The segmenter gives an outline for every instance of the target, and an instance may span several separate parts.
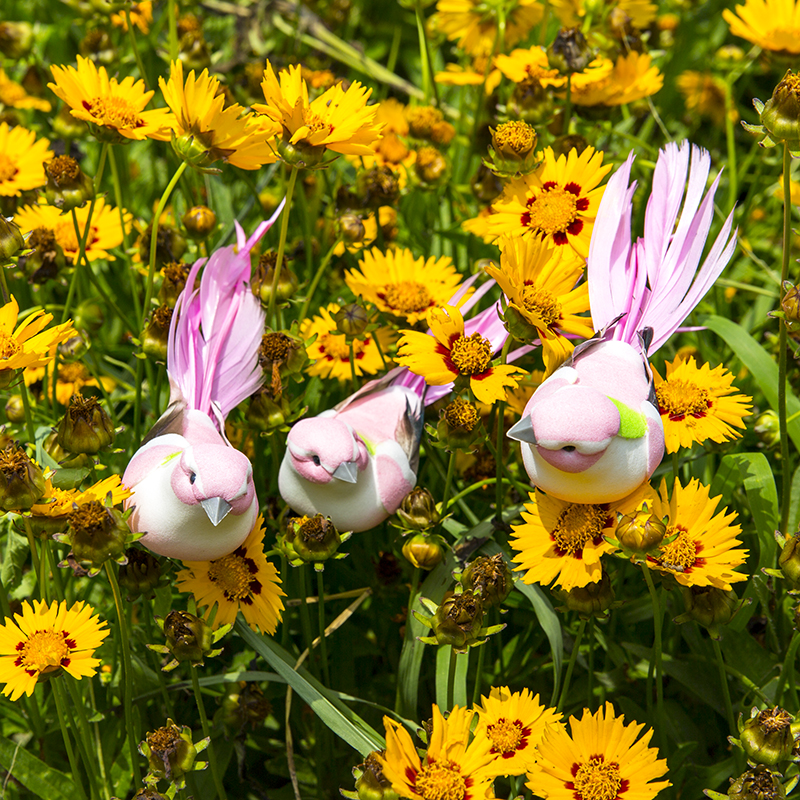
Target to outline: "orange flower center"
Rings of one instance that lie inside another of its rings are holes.
[[[71,217],[66,220],[58,222],[55,226],[54,231],[58,244],[66,251],[73,252],[77,252],[80,246],[73,221]]]
[[[583,800],[615,800],[623,783],[620,773],[619,765],[613,762],[605,763],[602,756],[593,756],[589,761],[578,768],[573,781],[576,794]]]
[[[254,560],[246,556],[246,549],[240,546],[232,553],[210,562],[208,569],[208,577],[223,593],[228,601],[235,602],[242,602],[248,605],[252,603],[252,595],[261,593],[261,584],[255,576],[258,571],[258,567]]]
[[[423,767],[416,777],[414,787],[415,791],[425,800],[463,800],[466,795],[467,786],[458,766],[455,762],[450,761],[446,762],[439,762]]]
[[[656,393],[659,409],[662,415],[667,415],[671,421],[680,421],[689,416],[696,418],[704,417],[711,405],[708,391],[691,382],[683,380],[666,380],[658,386]]]
[[[487,727],[487,733],[493,744],[492,752],[503,754],[513,754],[519,749],[523,739],[523,733],[524,729],[522,723],[518,720],[512,721],[501,717],[498,722]]]
[[[322,335],[318,338],[317,342],[325,357],[329,360],[337,359],[349,361],[349,347],[345,340],[345,336],[341,334],[335,334],[327,333]],[[367,341],[357,339],[353,341],[353,353],[354,359],[358,359],[362,354],[365,348]]]
[[[608,509],[602,505],[590,504],[577,504],[571,503],[560,513],[551,536],[555,543],[560,555],[565,555],[581,558],[583,548],[591,541],[599,541],[609,516]]]
[[[661,547],[658,563],[663,567],[678,572],[683,572],[695,565],[697,558],[697,543],[691,538],[686,530],[677,526],[672,526],[667,529],[666,538],[678,534],[674,541]]]
[[[323,120],[321,116],[320,116],[307,108],[303,110],[303,121],[305,126],[309,128],[311,134],[328,129],[328,133],[333,133],[333,126]]]
[[[402,281],[388,287],[383,298],[390,310],[405,314],[420,312],[429,308],[433,305],[433,300],[425,285],[414,281]]]
[[[4,333],[0,333],[0,359],[6,360],[12,357],[22,349],[20,344],[16,340]]]
[[[537,316],[548,328],[552,328],[561,319],[561,306],[551,292],[535,285],[525,285],[521,291],[522,304],[527,311]]]
[[[453,364],[460,374],[469,376],[485,373],[491,362],[492,350],[491,343],[477,332],[468,337],[461,335],[452,343],[450,357]]]
[[[557,185],[553,185],[531,200],[528,205],[530,218],[529,226],[547,234],[566,231],[570,225],[576,220],[578,209],[577,203],[579,198],[574,194]]]
[[[108,96],[104,97],[96,97],[89,101],[84,101],[83,106],[95,119],[98,124],[118,129],[128,129],[140,127],[143,122],[136,111],[126,99],[116,96]]]
[[[1,153],[0,154],[0,182],[10,180],[19,172],[15,161],[6,155]]]
[[[52,672],[69,663],[70,648],[75,648],[75,642],[67,638],[67,633],[50,629],[36,632],[27,639],[16,646],[19,653],[14,665],[22,667],[30,675]]]

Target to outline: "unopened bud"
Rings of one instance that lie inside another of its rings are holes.
[[[428,488],[418,487],[405,496],[397,513],[404,527],[409,530],[417,530],[422,531],[435,526],[439,523],[441,516],[436,507],[436,503]]]
[[[363,221],[359,216],[353,213],[347,213],[340,216],[337,221],[337,226],[342,237],[347,243],[359,243],[363,241],[365,234],[365,229]]]
[[[167,725],[147,734],[145,740],[139,747],[140,752],[148,758],[150,775],[153,783],[165,779],[182,786],[183,775],[192,770],[199,749],[192,741],[191,730],[186,726],[180,728],[169,718]]]
[[[9,397],[5,406],[5,411],[8,421],[14,424],[19,424],[25,421],[25,417],[24,404],[20,394],[14,394]]]
[[[13,443],[6,446],[0,453],[0,508],[4,511],[18,511],[27,510],[39,500],[46,491],[46,482],[41,469],[27,454],[22,446],[17,443]]]
[[[582,587],[574,587],[568,591],[558,590],[557,595],[559,599],[569,610],[574,611],[585,617],[604,617],[614,601],[614,592],[609,575],[604,569],[600,581],[587,584]]]
[[[494,129],[490,129],[492,140],[492,147],[490,151],[490,157],[486,164],[496,174],[505,176],[524,175],[533,171],[537,165],[537,160],[535,152],[537,137],[535,129],[527,123],[521,120],[505,122]]]
[[[78,162],[71,156],[57,156],[45,166],[46,180],[45,195],[48,203],[66,212],[83,205],[95,195],[93,181],[82,170]]]
[[[182,217],[182,222],[188,234],[192,239],[199,240],[203,240],[207,238],[215,228],[216,224],[216,215],[211,209],[203,205],[197,205],[189,209]]]
[[[21,250],[25,248],[25,241],[19,228],[11,218],[7,218],[0,214],[0,266],[5,264]]]
[[[30,23],[22,21],[5,21],[0,24],[0,52],[9,59],[13,61],[21,59],[30,52],[33,41],[33,28]]]
[[[251,280],[251,288],[254,294],[260,298],[262,304],[267,305],[271,298],[277,260],[277,252],[270,250],[260,256]],[[287,258],[283,257],[276,293],[278,302],[283,302],[293,297],[297,290],[299,283],[296,273],[287,266]]]
[[[760,112],[760,122],[763,126],[771,141],[776,144],[781,144],[785,143],[790,151],[800,151],[800,74],[788,70],[781,82],[777,85],[770,100],[764,105]]]
[[[781,300],[781,309],[784,315],[784,319],[787,329],[790,333],[794,333],[800,330],[800,288],[792,284],[788,281],[784,281],[783,286],[784,295]]]
[[[132,547],[126,551],[127,563],[119,567],[119,584],[127,590],[127,598],[130,603],[142,595],[149,597],[153,595],[154,589],[160,586],[162,582],[160,563],[156,557],[148,551]]]
[[[442,446],[451,451],[458,450],[470,453],[485,436],[480,420],[480,415],[477,408],[474,404],[457,396],[453,401],[440,411],[440,419],[436,429],[437,437]]]
[[[364,306],[357,302],[344,305],[332,315],[334,321],[338,332],[345,335],[347,341],[360,337],[366,331],[369,321],[369,317]]]
[[[615,536],[626,552],[638,555],[645,555],[657,549],[666,534],[667,526],[663,521],[651,513],[646,503],[643,503],[636,511],[629,515],[625,515],[620,518],[617,524]]]
[[[121,512],[112,507],[108,507],[98,500],[93,500],[75,507],[68,517],[69,528],[65,540],[70,541],[75,559],[80,563],[90,565],[92,571],[98,571],[107,560],[124,561],[127,543],[131,536],[131,532]]]
[[[174,308],[177,299],[185,287],[190,269],[189,265],[182,261],[167,262],[161,270],[162,282],[159,292],[159,298],[162,304]]]
[[[326,147],[323,145],[312,145],[302,140],[296,143],[292,143],[286,139],[281,139],[278,144],[278,152],[282,160],[288,165],[306,169],[311,169],[319,165],[322,161],[326,152]]]
[[[447,177],[449,172],[449,166],[447,160],[442,153],[435,148],[431,147],[421,147],[417,152],[417,158],[414,167],[415,173],[424,188],[434,188],[443,184]]]
[[[173,610],[164,618],[163,628],[168,650],[177,662],[189,661],[193,664],[202,664],[204,657],[214,653],[214,632],[206,622],[198,617],[187,612]]]
[[[484,611],[483,601],[479,596],[470,591],[465,591],[459,595],[449,591],[439,606],[434,617],[433,626],[433,632],[438,643],[450,645],[457,649],[462,650],[478,642],[482,628]]]
[[[578,26],[572,28],[560,29],[554,41],[547,50],[548,61],[551,68],[556,69],[563,75],[573,74],[584,70],[593,59],[593,55],[588,42]]]
[[[297,557],[306,563],[320,563],[328,560],[335,554],[342,542],[342,538],[330,518],[319,514],[311,517],[305,516],[291,520],[288,525],[292,535],[292,545]]]
[[[446,543],[443,537],[439,535],[421,531],[406,538],[402,548],[403,557],[416,568],[430,571],[444,559],[446,551]]]
[[[169,305],[162,305],[155,309],[152,313],[142,338],[142,349],[145,354],[157,361],[166,362],[169,331],[173,310]]]
[[[79,392],[71,396],[66,412],[58,428],[57,443],[66,451],[72,453],[84,453],[93,455],[114,442],[115,430],[110,418],[95,397],[85,397]]]
[[[493,556],[480,556],[468,565],[462,574],[460,581],[465,590],[470,590],[481,597],[485,608],[501,605],[509,594],[513,586],[513,576],[501,553]]]
[[[66,261],[62,247],[58,243],[53,230],[46,227],[37,227],[28,238],[27,246],[33,250],[25,259],[24,269],[27,276],[32,283],[43,283],[50,279],[55,278],[61,268],[65,267]]]
[[[681,592],[684,603],[685,613],[675,618],[674,622],[681,623],[691,620],[697,622],[707,628],[712,638],[719,639],[719,628],[729,623],[739,607],[738,597],[733,590],[725,590],[711,586],[697,586],[687,587],[681,586]]]
[[[359,800],[398,800],[399,796],[393,789],[391,783],[384,775],[381,762],[376,756],[385,757],[386,751],[384,750],[379,753],[375,752],[370,753],[362,764],[355,768],[354,773],[357,777],[354,796]]]
[[[753,430],[760,442],[770,449],[778,447],[780,443],[780,425],[778,413],[771,409],[768,409],[760,414],[756,419]]]
[[[549,120],[552,115],[552,108],[553,102],[550,94],[536,77],[530,76],[515,85],[514,91],[508,103],[508,113],[533,124]]]
[[[360,205],[366,208],[376,209],[382,206],[393,205],[397,200],[400,194],[400,186],[396,174],[387,166],[377,166],[372,169],[358,175],[356,184],[357,188],[357,195],[360,200]],[[407,150],[400,160],[408,154]]]
[[[739,739],[741,745],[750,761],[768,766],[774,766],[790,758],[794,743],[791,728],[793,718],[789,713],[777,706],[757,713],[741,726]]]
[[[160,224],[157,233],[156,256],[156,263],[161,266],[180,260],[187,247],[186,240],[174,226],[167,224]],[[149,263],[152,232],[152,224],[147,227],[139,240],[139,253],[143,262]]]
[[[786,791],[780,780],[780,775],[774,772],[763,764],[759,764],[754,768],[748,770],[731,783],[726,795],[732,800],[784,800],[786,796]]]
[[[797,532],[788,539],[783,547],[778,561],[780,569],[786,579],[795,587],[800,586],[800,532]]]

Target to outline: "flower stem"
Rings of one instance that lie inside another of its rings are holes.
[[[358,383],[356,371],[354,351],[354,340],[349,341],[349,362],[350,366],[353,391],[357,391],[358,387]]]
[[[450,455],[446,477],[443,498],[441,503],[442,509],[442,514],[445,514],[448,506],[448,501],[455,468],[456,455],[456,451],[452,451]]]
[[[732,85],[733,79],[729,76],[725,83],[725,124],[727,148],[728,174],[728,212],[734,209],[738,195],[738,176],[736,155],[737,155],[734,131],[734,120],[731,114],[736,112],[732,96]]]
[[[127,25],[127,32],[131,46],[140,74],[141,79],[143,80],[148,91],[150,86],[144,67],[134,33],[129,5],[125,5],[123,9]]]
[[[418,593],[422,570],[418,568],[414,568],[409,595],[404,633],[404,637],[403,648],[410,646],[413,642],[411,630],[412,610]],[[397,684],[395,703],[395,710],[397,713],[410,714],[414,714],[416,709],[405,708],[406,702],[406,698],[401,696],[401,685],[399,680]]]
[[[588,625],[589,629],[588,643],[589,647],[588,660],[587,704],[590,711],[594,711],[594,662],[595,640],[594,616],[590,617]]]
[[[68,759],[73,776],[73,782],[81,798],[86,800],[87,796],[78,770],[77,761],[67,727],[67,715],[64,700],[60,693],[62,691],[56,680],[51,683],[52,688],[52,692],[56,707],[57,715]]]
[[[310,285],[298,319],[301,322],[307,318],[312,299],[315,291],[334,253],[334,251],[343,238],[339,235],[334,243],[320,263]],[[375,340],[377,344],[377,336]]]
[[[732,736],[737,736],[737,731],[732,706],[730,693],[724,660],[721,648],[718,640],[714,638],[711,639],[718,667],[720,680],[722,688],[726,711],[726,715],[730,731]],[[776,693],[776,703],[778,699],[778,695]]]
[[[472,698],[472,704],[473,706],[477,705],[481,695],[481,677],[485,659],[486,645],[484,645],[478,648],[478,659]]]
[[[438,88],[435,82],[433,68],[425,26],[425,22],[420,1],[416,0],[415,7],[416,26],[418,35],[422,77],[422,86],[425,104],[429,104],[432,92],[437,106],[439,105]]]
[[[556,709],[557,711],[561,711],[567,698],[572,676],[587,622],[586,619],[581,619],[580,625],[574,642],[563,686]]]
[[[27,518],[23,518],[27,538],[29,545],[34,571],[38,581],[40,580],[41,572],[40,557],[37,549],[36,542],[29,520]],[[40,585],[40,589],[43,599],[47,601],[46,593],[44,587]]]
[[[299,170],[298,166],[292,166],[287,186],[285,204],[281,217],[281,224],[277,254],[269,302],[266,317],[267,324],[274,328],[277,324],[276,315],[276,300],[286,242],[291,205],[292,199]]]
[[[779,363],[778,408],[782,470],[781,521],[780,532],[787,533],[791,493],[791,471],[789,459],[789,446],[786,405],[787,352],[788,348],[786,322],[782,319],[779,323]],[[784,142],[783,163],[783,197],[784,205],[783,246],[781,280],[781,292],[783,292],[783,284],[787,280],[791,245],[791,182],[790,178],[791,158],[788,143]]]
[[[178,58],[179,46],[177,30],[177,0],[168,0],[168,29],[169,55],[171,62]]]
[[[124,613],[121,594],[116,573],[109,560],[105,562],[106,573],[113,593],[118,621],[122,654],[123,700],[126,735],[134,778],[135,785],[140,784],[142,779],[137,748],[138,735],[134,727],[132,711],[132,674],[131,653],[126,620]]]
[[[496,473],[495,496],[495,519],[502,522],[502,503],[504,495],[503,476],[503,467],[502,450],[504,430],[504,421],[505,401],[500,400],[497,405],[497,411],[495,419],[495,423],[497,427],[496,450]],[[509,334],[506,339],[503,346],[500,359],[500,365],[506,365],[508,355],[513,339]]]
[[[316,574],[317,579],[318,601],[318,617],[320,641],[320,655],[325,685],[331,687],[330,675],[327,651],[327,645],[325,633],[325,620],[324,591],[323,572],[319,570]],[[310,565],[309,569],[314,569]]]
[[[776,691],[774,696],[776,705],[780,705],[787,679],[790,674],[794,674],[795,666],[795,660],[798,648],[800,645],[800,633],[794,630],[787,654],[782,666]]]
[[[196,666],[192,665],[191,670],[192,683],[195,700],[200,717],[204,737],[210,738],[210,728],[200,688],[198,675]],[[208,756],[208,760],[217,794],[220,800],[226,800],[226,794],[218,770],[218,765],[216,761],[214,750],[209,740]]]
[[[78,724],[75,738],[77,742],[81,757],[86,769],[91,797],[99,796],[95,778],[94,760],[91,749],[92,739],[85,711],[83,698],[76,684],[76,680],[70,676],[65,676],[67,686],[72,702],[72,709],[75,713],[72,717],[73,721],[77,715]]]
[[[308,664],[310,672],[316,676],[317,672],[313,655],[313,637],[310,617],[310,613],[308,607],[308,590],[306,584],[305,571],[302,567],[297,570],[297,574],[299,579],[300,597],[300,609],[301,625],[307,648],[309,652]]]
[[[29,441],[32,446],[35,445],[35,432],[29,395],[27,387],[23,376],[20,382],[20,393],[22,400],[26,424],[26,428]]]
[[[0,264],[0,293],[2,297],[3,304],[7,304],[10,299],[10,295],[6,276],[5,271],[6,267]]]
[[[666,735],[663,697],[662,643],[662,626],[663,618],[659,598],[653,582],[651,572],[645,562],[641,565],[652,601],[654,618],[654,654],[648,673],[648,700],[651,696],[652,674],[655,673],[657,704],[657,716],[661,746],[663,751]]]

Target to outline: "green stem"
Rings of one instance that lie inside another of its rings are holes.
[[[20,382],[20,393],[22,400],[26,424],[26,428],[29,441],[33,447],[35,444],[35,432],[29,394],[23,376],[22,380]]]
[[[781,669],[778,683],[775,694],[775,704],[780,706],[787,679],[789,675],[794,673],[795,667],[795,660],[798,648],[800,645],[800,634],[796,629],[793,633],[789,648]]]
[[[105,796],[105,800],[111,800],[111,794],[109,788],[107,775],[105,765],[105,759],[103,749],[99,723],[95,722],[92,727],[95,746],[100,773],[102,789]],[[94,687],[91,681],[88,684],[91,707],[94,716],[96,716],[97,710]]]
[[[478,704],[481,694],[481,679],[487,646],[485,645],[478,648],[478,659],[473,690],[472,703],[473,707]]]
[[[427,36],[425,28],[425,22],[420,2],[417,0],[415,7],[416,26],[418,35],[420,55],[422,78],[422,87],[425,104],[429,104],[431,93],[433,93],[437,107],[439,105],[438,88],[436,85]]]
[[[779,323],[779,362],[778,407],[782,467],[781,498],[781,532],[787,533],[791,494],[791,471],[789,459],[789,445],[786,406],[787,353],[788,348],[786,323],[782,319]],[[791,246],[791,182],[790,178],[791,156],[788,143],[784,142],[783,163],[783,191],[784,210],[782,267],[781,276],[781,292],[787,279]]]
[[[404,632],[404,639],[403,648],[405,648],[410,641],[412,636],[411,630],[412,612],[413,606],[417,596],[422,570],[418,568],[414,568],[407,609],[407,613]],[[395,703],[395,711],[404,715],[411,714],[415,714],[416,709],[407,709],[403,707],[405,698],[401,697],[401,686],[399,680],[397,683]]]
[[[131,46],[140,74],[141,79],[145,82],[145,87],[149,89],[150,84],[148,80],[137,44],[130,13],[129,5],[125,5],[124,10],[127,26],[127,33]]]
[[[40,579],[41,569],[40,559],[36,544],[36,540],[31,527],[30,522],[27,518],[23,518],[27,538],[29,545],[34,571],[38,580]],[[40,590],[45,601],[47,601],[46,593],[44,587],[40,585]]]
[[[564,123],[562,127],[565,135],[569,135],[572,111],[571,88],[571,81],[572,75],[570,72],[567,76],[566,97],[564,111]]]
[[[298,166],[292,166],[287,186],[284,208],[281,215],[281,224],[277,254],[270,297],[266,317],[267,324],[276,329],[277,322],[276,317],[276,300],[286,242],[291,205],[292,199],[299,170]]]
[[[81,776],[78,770],[77,761],[67,727],[67,717],[66,707],[64,700],[60,693],[61,689],[56,681],[51,681],[52,693],[55,702],[59,724],[73,777],[73,782],[79,795],[83,800],[87,800],[87,796],[83,786]]]
[[[132,711],[132,667],[130,646],[127,627],[119,584],[116,573],[109,560],[105,562],[106,573],[113,593],[118,621],[122,655],[123,699],[125,727],[135,785],[139,785],[142,779],[137,748],[138,734],[134,726]]]
[[[450,646],[450,653],[448,673],[447,684],[447,711],[452,710],[454,703],[454,690],[456,667],[456,661],[457,655],[454,648]]]
[[[358,388],[358,383],[356,371],[354,349],[354,340],[349,341],[349,360],[351,375],[352,387],[355,392]]]
[[[564,682],[559,700],[556,709],[557,711],[561,711],[567,698],[572,676],[577,659],[585,629],[587,623],[586,619],[581,619],[580,625],[574,642]]]
[[[177,5],[176,0],[168,0],[168,26],[169,56],[171,61],[177,60],[179,51],[179,45],[177,31]]]
[[[589,647],[588,658],[588,671],[587,694],[587,707],[590,711],[594,712],[594,661],[595,641],[594,616],[590,617],[588,625],[589,629],[588,643]]]
[[[497,455],[496,462],[495,509],[495,519],[502,522],[502,504],[504,495],[503,476],[503,461],[502,454],[503,450],[504,418],[505,402],[501,400],[497,405],[497,411],[495,419],[496,429],[496,449]],[[500,362],[501,366],[506,364],[513,338],[509,335],[506,339],[501,352]]]
[[[726,671],[725,664],[721,648],[718,640],[714,638],[711,639],[718,666],[720,681],[722,687],[728,725],[732,736],[736,736],[737,732]],[[778,696],[776,694],[776,704],[778,700]]]
[[[653,582],[651,572],[645,562],[641,565],[652,601],[654,618],[654,656],[651,662],[651,668],[648,673],[648,698],[650,698],[651,674],[655,673],[657,705],[657,717],[662,751],[664,748],[666,732],[665,723],[663,697],[662,641],[662,626],[663,618],[659,598]]]
[[[320,641],[320,655],[325,685],[330,688],[331,684],[327,650],[327,645],[325,633],[325,617],[324,594],[323,572],[319,570],[316,574],[317,580],[318,602],[318,618]],[[309,570],[314,568],[309,565]]]
[[[737,155],[734,131],[734,120],[731,112],[735,112],[732,96],[732,82],[729,78],[725,83],[725,118],[728,170],[728,212],[734,209],[738,195],[738,184]]]
[[[296,573],[299,579],[300,597],[300,609],[301,625],[304,637],[309,654],[308,663],[309,671],[316,676],[317,672],[315,665],[313,649],[313,638],[311,620],[307,602],[308,596],[308,590],[306,584],[305,571],[301,566]]]
[[[83,698],[78,688],[76,680],[70,676],[65,676],[67,686],[72,702],[73,720],[77,715],[78,725],[78,731],[75,737],[80,751],[81,758],[85,766],[89,784],[91,797],[99,796],[95,778],[95,766],[91,748],[92,738],[85,711]]]
[[[308,290],[307,295],[298,318],[301,321],[307,318],[312,298],[321,278],[333,255],[335,249],[342,240],[341,234],[339,235],[331,248],[321,262],[313,278]],[[377,336],[375,340],[377,343]]]
[[[196,705],[200,716],[201,724],[204,736],[210,738],[210,728],[204,705],[196,667],[192,664],[191,669],[192,683]],[[218,770],[218,766],[211,743],[209,743],[208,754],[208,760],[217,794],[220,800],[226,800],[226,794]]]
[[[0,293],[2,297],[3,304],[7,304],[10,300],[10,295],[5,272],[6,267],[0,264]]]
[[[449,459],[442,502],[441,501],[442,514],[446,513],[449,503],[448,499],[455,470],[456,456],[456,451],[451,451]]]

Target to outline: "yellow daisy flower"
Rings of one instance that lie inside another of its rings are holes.
[[[381,311],[404,319],[411,325],[425,319],[430,308],[447,303],[461,284],[461,278],[449,257],[414,258],[412,251],[406,248],[383,252],[376,247],[369,251],[364,251],[360,263],[361,271],[351,270],[345,273],[345,282],[354,294],[375,305]]]
[[[795,0],[746,0],[745,4],[735,6],[735,13],[728,9],[723,10],[722,15],[733,35],[743,38],[764,49],[787,56],[800,54],[800,3]]]
[[[143,0],[143,2],[133,3],[130,8],[130,14],[131,22],[144,34],[148,33],[153,20],[153,5],[152,0]],[[128,26],[126,17],[124,13],[120,12],[111,14],[111,21],[113,25],[127,32]]]
[[[675,481],[671,498],[668,497],[666,481],[662,481],[658,495],[653,494],[651,511],[656,517],[667,520],[667,537],[677,535],[674,541],[661,547],[657,556],[648,556],[647,563],[649,567],[670,574],[683,586],[712,586],[729,591],[733,582],[747,580],[747,575],[735,572],[735,568],[745,562],[749,551],[736,547],[742,543],[736,538],[741,532],[740,526],[728,524],[737,518],[735,513],[726,514],[726,508],[714,515],[721,497],[710,498],[708,488],[694,478],[685,488]]]
[[[66,257],[76,264],[79,254],[79,242],[72,216],[64,213],[54,206],[41,204],[21,207],[14,216],[14,220],[24,234],[41,227],[48,228],[54,232],[57,242],[62,248]],[[116,258],[108,251],[123,244],[123,233],[118,208],[106,205],[103,197],[98,197],[93,208],[90,228],[86,244],[86,256],[89,262],[100,259],[112,261]],[[88,204],[75,210],[81,233],[85,229],[90,206]],[[130,231],[133,215],[124,211],[126,230]]]
[[[498,22],[496,13],[487,12],[487,5],[477,0],[438,0],[436,12],[431,21],[435,29],[444,34],[452,41],[456,41],[458,47],[474,57],[488,57],[493,52],[498,36]],[[511,47],[526,38],[531,29],[543,18],[543,6],[535,0],[517,0],[507,15],[504,42],[505,47]]]
[[[78,55],[77,67],[52,65],[51,69],[55,82],[47,85],[53,92],[70,107],[72,116],[87,122],[94,133],[102,140],[110,141],[154,139],[165,141],[170,139],[171,115],[167,109],[143,110],[155,92],[146,90],[144,81],[126,77],[119,83],[115,77],[109,78],[106,68],[102,66],[98,68],[93,61]]]
[[[594,333],[590,317],[578,315],[589,311],[588,283],[576,284],[583,272],[583,261],[574,257],[571,250],[566,258],[546,240],[503,237],[499,243],[501,250],[500,266],[486,266],[485,271],[496,280],[506,298],[512,317],[507,310],[505,316],[507,323],[515,318],[525,327],[534,328],[542,343],[544,362],[548,375],[569,357],[575,346],[563,335],[570,332],[589,339]]]
[[[69,363],[59,363],[56,385],[56,399],[62,405],[66,406],[73,394],[82,391],[83,387],[99,387],[101,382],[105,391],[110,392],[116,384],[114,380],[107,376],[101,377],[99,382],[91,375],[86,367],[81,362],[71,362]],[[44,378],[45,372],[45,367],[33,367],[25,370],[24,379],[26,386],[31,386]]]
[[[278,130],[270,121],[254,114],[243,114],[243,108],[235,103],[226,107],[219,80],[210,76],[206,68],[197,78],[193,69],[184,80],[183,65],[180,60],[171,61],[169,82],[159,76],[159,84],[168,105],[174,114],[173,123],[174,149],[193,166],[204,168],[215,161],[220,160],[242,169],[255,170],[268,163],[273,163],[278,159],[269,143]]]
[[[658,758],[658,749],[648,747],[653,732],[650,728],[640,739],[636,739],[645,726],[634,722],[626,725],[622,716],[616,717],[611,703],[607,703],[594,714],[585,708],[580,721],[576,716],[569,719],[570,733],[562,726],[549,726],[540,743],[537,763],[528,775],[529,780],[526,785],[538,796],[549,800],[596,800],[604,798],[651,800],[662,790],[671,785],[669,781],[656,781],[668,773],[667,760]]]
[[[478,722],[474,732],[475,741],[486,737],[491,743],[491,752],[495,757],[491,767],[493,775],[520,776],[532,768],[536,762],[537,747],[548,725],[558,725],[563,714],[541,704],[538,695],[532,696],[528,689],[512,693],[508,687],[493,688],[488,697],[482,696],[482,706],[477,706]]]
[[[394,791],[401,797],[410,800],[441,800],[445,798],[472,798],[476,800],[493,797],[491,790],[492,780],[491,765],[494,759],[490,749],[490,740],[486,737],[470,739],[470,726],[474,711],[455,706],[446,720],[437,706],[433,705],[432,728],[425,756],[421,759],[408,731],[389,717],[383,717],[386,733],[386,751],[376,757],[382,768],[384,777],[389,780]]]
[[[0,104],[10,107],[20,109],[34,109],[46,112],[50,112],[52,108],[51,103],[44,99],[29,94],[23,86],[10,78],[2,68],[0,68]]]
[[[117,505],[131,495],[131,491],[121,483],[121,477],[115,474],[101,480],[82,491],[76,489],[64,490],[53,487],[50,479],[46,479],[46,492],[39,501],[31,507],[30,513],[33,517],[64,518],[73,511],[73,504],[80,505],[93,501],[104,502],[110,492],[112,505]]]
[[[751,397],[736,393],[736,389],[733,385],[733,375],[720,365],[712,369],[706,363],[699,367],[692,356],[686,360],[676,357],[672,363],[666,362],[666,379],[662,378],[657,370],[653,368],[656,396],[664,427],[666,451],[673,454],[683,447],[690,448],[695,442],[701,444],[709,439],[718,443],[742,436],[735,428],[746,428],[741,419],[751,414]]]
[[[49,149],[50,141],[45,138],[36,141],[36,133],[20,126],[10,127],[4,121],[0,126],[0,196],[18,196],[23,192],[43,186],[46,182],[44,163],[52,159],[55,154]]]
[[[469,386],[477,400],[488,404],[506,398],[506,387],[513,388],[517,385],[516,375],[525,373],[521,368],[508,365],[492,366],[493,347],[490,341],[477,332],[466,336],[462,313],[453,305],[445,305],[431,310],[428,315],[428,324],[431,330],[431,334],[408,330],[401,331],[403,337],[400,342],[396,361],[414,373],[423,377],[428,385],[445,385],[460,379],[468,380]]]
[[[620,55],[610,71],[605,74],[608,59],[604,59],[594,75],[588,70],[581,77],[577,76],[571,87],[571,97],[574,104],[584,106],[616,106],[626,104],[655,94],[662,88],[664,79],[658,68],[652,64],[652,56],[632,51],[626,55]]]
[[[687,111],[692,112],[711,119],[715,125],[720,126],[724,125],[727,113],[733,122],[738,122],[739,114],[735,107],[731,106],[730,110],[726,112],[726,86],[723,80],[709,72],[701,72],[690,70],[686,70],[677,77],[676,84],[679,90],[684,97]]]
[[[30,697],[40,676],[55,673],[62,669],[78,680],[95,674],[101,660],[92,656],[110,632],[94,613],[94,609],[80,600],[68,608],[66,601],[52,603],[49,607],[43,601],[33,600],[33,608],[26,600],[22,605],[22,613],[6,619],[0,629],[0,682],[5,683],[2,693],[14,701],[24,694]]]
[[[337,303],[331,303],[319,310],[319,315],[301,322],[300,335],[305,341],[316,334],[316,340],[306,348],[307,355],[316,362],[305,370],[311,375],[318,375],[323,378],[335,378],[341,381],[351,380],[350,348],[345,339],[345,335],[338,332],[332,315],[341,310]],[[387,328],[380,328],[373,332],[368,332],[353,341],[353,350],[356,376],[376,373],[385,369],[380,353],[383,353],[388,365],[390,361],[387,353],[394,339],[394,334]]]
[[[531,502],[525,504],[522,514],[523,524],[512,527],[513,535],[510,545],[517,553],[513,560],[518,564],[517,571],[524,571],[523,583],[548,585],[554,582],[566,592],[599,581],[602,576],[601,557],[617,549],[605,540],[604,535],[613,535],[616,528],[618,513],[626,514],[634,512],[640,503],[651,495],[650,485],[644,485],[622,500],[601,504],[581,504],[567,502],[545,494],[537,489],[529,495]]]
[[[75,334],[71,321],[62,324],[46,330],[44,329],[54,318],[40,310],[27,315],[24,321],[16,325],[20,307],[13,295],[9,302],[0,308],[0,386],[6,387],[16,374],[16,370],[34,366],[44,366],[53,359],[58,345]]]
[[[192,593],[198,606],[207,608],[207,619],[216,605],[215,627],[234,623],[238,611],[242,612],[249,626],[270,635],[274,634],[285,607],[281,598],[285,594],[279,585],[281,581],[276,568],[266,558],[263,545],[264,529],[263,516],[259,515],[254,528],[242,545],[226,556],[211,561],[183,562],[186,568],[177,574],[178,590]]]
[[[301,148],[304,155],[309,156],[317,149],[321,155],[324,148],[337,153],[353,155],[374,155],[374,143],[379,139],[381,127],[376,121],[377,105],[366,106],[371,91],[355,81],[345,90],[340,82],[309,102],[308,87],[302,78],[300,66],[290,67],[276,75],[271,64],[267,60],[262,88],[267,104],[253,104],[253,110],[262,114],[276,124],[285,144]]]
[[[539,237],[558,247],[569,245],[583,258],[587,256],[595,217],[604,189],[599,185],[613,166],[602,164],[603,154],[588,146],[580,155],[574,147],[568,154],[557,158],[549,146],[543,152],[543,163],[534,173],[510,180],[503,194],[492,206],[494,213],[486,219],[487,231],[497,239],[502,235]]]
[[[546,52],[541,46],[533,46],[527,49],[514,49],[508,54],[498,54],[495,59],[496,68],[507,78],[515,83],[519,83],[530,78],[535,78],[541,81],[557,79],[559,75],[558,70],[550,68]]]

